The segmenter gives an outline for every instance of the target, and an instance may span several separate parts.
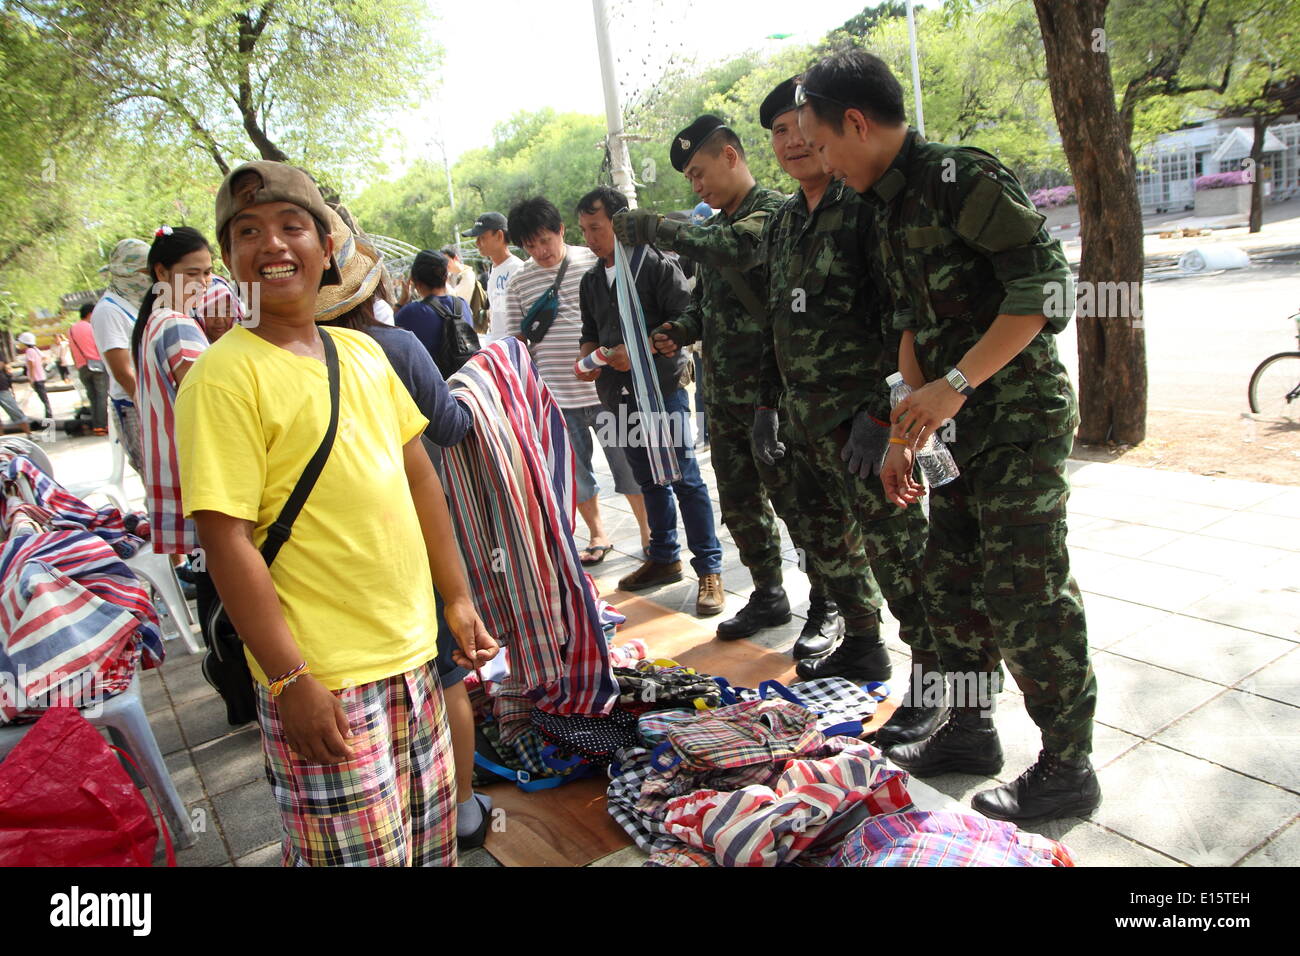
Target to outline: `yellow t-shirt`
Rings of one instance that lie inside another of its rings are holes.
[[[402,446],[428,426],[377,343],[364,333],[331,327],[340,362],[340,415],[336,439],[322,472],[270,570],[288,626],[316,678],[332,690],[372,682],[411,670],[436,656],[437,625],[430,565],[404,468]],[[256,523],[253,544],[260,546],[325,433],[331,412],[325,363],[281,349],[237,325],[198,359],[183,381],[176,400],[176,425],[184,515],[207,509]],[[249,666],[259,682],[267,679],[249,653]]]

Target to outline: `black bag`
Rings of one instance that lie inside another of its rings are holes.
[[[219,597],[202,622],[203,636],[208,649],[202,664],[204,677],[218,692],[226,703],[229,722],[235,726],[256,718],[256,700],[253,677],[247,663],[243,645]],[[272,564],[280,549],[289,539],[292,527],[321,473],[334,443],[339,417],[340,371],[336,347],[326,330],[319,329],[327,363],[331,414],[325,436],[307,465],[276,520],[270,527],[260,551],[268,567]]]
[[[436,296],[429,296],[421,301],[432,308],[443,320],[441,343],[438,355],[432,356],[444,379],[448,378],[462,367],[481,348],[478,336],[472,327],[457,315],[452,313],[443,306]]]

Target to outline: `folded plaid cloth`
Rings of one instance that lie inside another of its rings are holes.
[[[832,861],[830,866],[937,867],[1071,867],[1077,865],[1072,853],[1065,845],[1040,835],[1022,831],[1013,824],[963,813],[913,811],[891,814],[869,819],[850,834]]]

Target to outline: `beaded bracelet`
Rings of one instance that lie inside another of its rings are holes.
[[[300,677],[310,672],[309,666],[305,661],[278,678],[269,681],[269,693],[273,698],[282,695],[283,691]]]

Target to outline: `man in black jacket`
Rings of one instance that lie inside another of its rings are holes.
[[[643,494],[651,535],[647,562],[619,582],[620,590],[635,591],[675,582],[682,578],[676,527],[678,501],[699,586],[696,613],[701,616],[721,613],[724,603],[720,574],[721,556],[710,498],[695,459],[689,425],[689,403],[683,387],[690,379],[690,356],[681,349],[673,356],[658,355],[648,344],[648,329],[644,329],[642,347],[652,356],[682,478],[667,487],[655,484],[645,441],[635,436],[643,429],[628,427],[637,408],[632,383],[631,362],[623,336],[614,282],[615,235],[610,217],[628,206],[624,195],[604,185],[583,196],[576,209],[587,246],[602,260],[583,276],[580,288],[582,323],[580,358],[602,348],[607,349],[608,364],[589,373],[574,373],[594,381],[609,424],[614,427]],[[681,268],[653,246],[641,246],[633,256],[635,286],[650,329],[678,318],[690,306],[691,296]]]

